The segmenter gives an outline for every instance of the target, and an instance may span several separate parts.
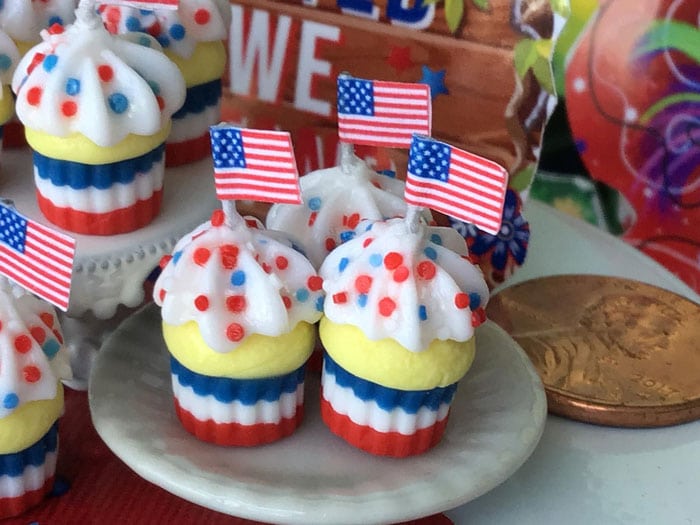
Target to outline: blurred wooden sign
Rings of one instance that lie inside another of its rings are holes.
[[[223,105],[223,119],[243,126],[291,131],[300,173],[338,164],[338,147],[336,109],[336,76],[343,71],[360,78],[429,83],[433,100],[433,136],[493,160],[508,168],[511,186],[521,191],[530,184],[549,104],[553,102],[548,56],[555,28],[555,13],[549,1],[537,0],[355,0],[232,0],[229,63]],[[403,178],[408,151],[359,147],[355,150],[377,169],[391,169]]]

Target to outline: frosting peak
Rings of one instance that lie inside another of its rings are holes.
[[[357,226],[355,237],[332,251],[325,260],[319,272],[324,281],[325,298],[324,311],[327,318],[335,323],[359,327],[370,340],[392,338],[409,350],[416,352],[426,349],[434,339],[464,341],[472,337],[474,325],[480,323],[480,314],[488,299],[488,289],[480,270],[467,259],[467,250],[465,240],[453,229],[419,224],[415,232],[405,219],[393,219],[386,221],[366,221]]]
[[[99,22],[95,25],[87,18],[65,28],[54,26],[49,30],[42,32],[43,42],[33,47],[21,60],[14,74],[12,88],[17,95],[16,108],[19,119],[29,128],[56,136],[65,137],[74,133],[81,133],[99,146],[108,147],[117,144],[129,135],[153,135],[169,123],[170,117],[183,105],[185,94],[184,81],[176,66],[162,52],[154,39],[144,34],[135,34],[120,36],[111,35]]]
[[[323,299],[320,279],[309,261],[293,247],[292,243],[274,232],[259,230],[244,221],[232,225],[226,222],[222,211],[217,210],[210,221],[203,224],[178,242],[155,284],[154,300],[161,308],[164,323],[177,326],[192,321],[196,322],[204,341],[216,352],[228,352],[240,345],[249,334],[277,336],[290,332],[301,320],[312,324],[320,319]]]

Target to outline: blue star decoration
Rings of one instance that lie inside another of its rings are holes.
[[[422,72],[422,76],[419,82],[430,86],[431,98],[433,101],[438,95],[443,94],[448,95],[449,92],[444,83],[446,73],[446,69],[434,71],[427,66],[423,65],[421,66]]]

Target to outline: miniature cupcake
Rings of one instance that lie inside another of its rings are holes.
[[[133,31],[145,32],[156,38],[169,58],[177,65],[184,77],[187,89],[186,100],[181,109],[174,114],[172,130],[166,144],[166,166],[175,166],[193,162],[211,156],[209,127],[219,122],[221,113],[222,79],[226,64],[226,48],[224,43],[230,19],[230,6],[226,0],[180,0],[177,10],[163,8],[150,11],[126,6],[105,6],[101,8],[102,17],[108,30],[113,33],[123,33]]]
[[[10,87],[12,76],[20,58],[19,52],[16,46],[12,40],[5,32],[0,30],[0,83],[2,87],[0,94],[0,140],[2,140],[4,133],[4,125],[12,119],[14,115],[14,99]]]
[[[321,416],[330,430],[351,444],[372,454],[401,457],[423,453],[438,443],[442,437],[457,384],[471,366],[475,352],[474,327],[483,322],[488,290],[480,270],[468,261],[465,242],[454,229],[431,227],[416,223],[414,227],[401,218],[382,222],[367,222],[358,226],[356,237],[338,247],[327,257],[320,270],[326,295],[319,334],[326,351],[322,376]]]
[[[3,481],[0,485],[0,519],[14,516],[39,503],[53,488],[58,446],[57,422],[63,410],[63,387],[59,379],[71,377],[67,354],[62,344],[63,340],[53,308],[48,304],[27,293],[11,287],[6,280],[0,277],[0,401],[0,475]]]
[[[16,109],[18,117],[25,126],[27,140],[33,150],[35,180],[39,207],[47,219],[63,229],[83,234],[112,235],[131,231],[147,225],[159,213],[163,187],[165,140],[170,130],[171,115],[182,106],[185,94],[184,83],[176,66],[162,53],[154,39],[142,34],[115,37],[105,30],[90,1],[78,7],[76,23],[64,29],[56,25],[44,33],[44,40],[22,58],[13,78],[13,89],[17,96]]]
[[[329,253],[338,245],[354,236],[354,229],[363,219],[378,220],[406,215],[406,204],[403,198],[404,182],[373,171],[359,158],[352,156],[344,167],[338,166],[312,172],[299,179],[304,205],[273,204],[266,217],[266,228],[287,232],[299,238],[306,248],[309,259],[318,268]]]
[[[211,219],[178,242],[171,257],[164,261],[162,272],[154,286],[154,301],[162,307],[163,335],[171,356],[171,373],[176,412],[184,428],[202,440],[222,445],[251,446],[275,441],[292,433],[302,421],[305,363],[312,350],[315,338],[314,323],[320,318],[323,299],[320,279],[309,261],[289,244],[270,232],[249,227],[238,214],[216,210]]]

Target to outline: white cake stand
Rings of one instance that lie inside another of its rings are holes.
[[[76,251],[68,311],[59,315],[71,360],[74,379],[68,384],[73,388],[86,389],[92,361],[104,340],[122,320],[145,301],[144,281],[157,266],[161,257],[170,252],[179,238],[207,219],[218,204],[215,196],[211,158],[190,165],[166,169],[161,214],[146,227],[130,233],[111,236],[96,236],[67,233],[76,239]],[[0,197],[12,200],[20,213],[44,224],[51,225],[39,211],[35,196],[31,150],[24,149],[4,151],[0,168]]]

